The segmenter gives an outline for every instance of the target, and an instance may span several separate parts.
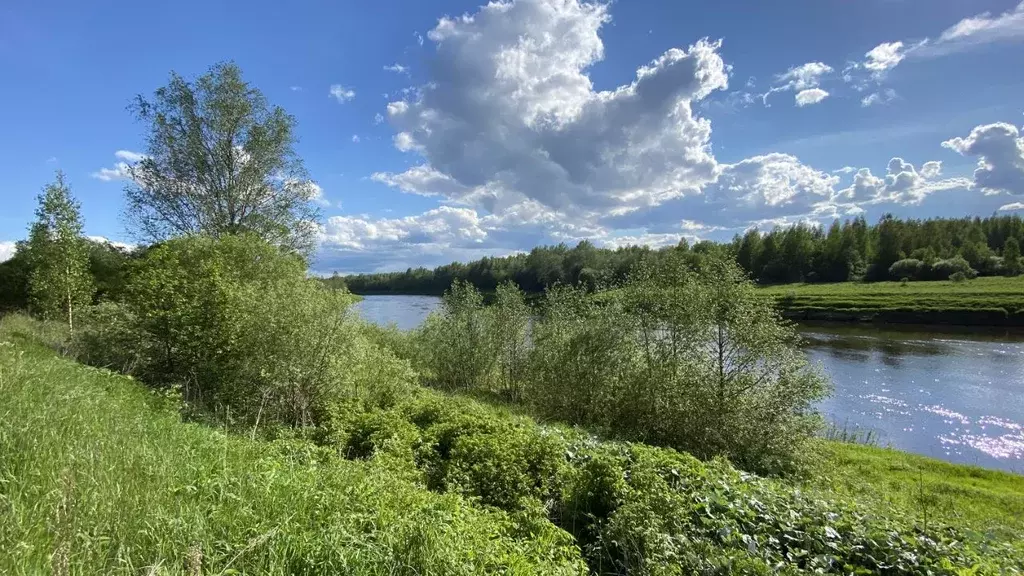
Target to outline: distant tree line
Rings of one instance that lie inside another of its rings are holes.
[[[332,286],[345,286],[354,293],[392,293],[441,294],[456,280],[467,281],[483,291],[492,291],[506,280],[516,283],[522,291],[535,293],[558,284],[580,285],[591,289],[623,282],[640,261],[656,261],[681,252],[696,260],[711,254],[731,255],[751,278],[762,284],[821,282],[946,279],[960,271],[965,277],[1021,274],[1020,244],[1024,242],[1024,220],[1019,215],[951,219],[903,220],[885,214],[876,225],[869,225],[863,217],[834,222],[827,229],[803,224],[762,232],[754,228],[724,244],[704,240],[691,246],[684,240],[675,246],[658,249],[642,246],[602,249],[585,240],[571,248],[563,244],[535,248],[527,254],[485,258],[467,263],[452,263],[432,269],[412,268],[399,272],[332,276],[324,281]]]

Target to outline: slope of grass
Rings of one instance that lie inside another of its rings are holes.
[[[596,574],[872,573],[911,574],[1007,573],[1024,568],[1024,545],[1012,532],[971,534],[962,529],[1001,505],[1008,516],[1014,511],[1000,485],[963,494],[960,505],[977,508],[971,516],[946,516],[962,523],[948,526],[938,517],[927,526],[912,517],[912,501],[897,497],[893,506],[865,496],[870,489],[841,474],[795,490],[792,483],[749,476],[720,461],[701,463],[689,455],[639,444],[603,442],[581,431],[550,427],[470,399],[422,390],[392,406],[340,405],[325,449],[301,440],[258,441],[179,420],[170,401],[150,393],[129,378],[72,363],[0,326],[0,573],[209,574],[365,574],[578,573],[587,569]],[[884,490],[884,473],[875,486]]]
[[[76,364],[40,347],[28,344],[0,333],[0,574],[40,574],[471,574],[497,572],[513,574],[576,574],[585,569],[569,535],[549,524],[536,524],[525,530],[502,511],[478,509],[455,494],[439,495],[414,485],[400,474],[375,463],[345,461],[304,441],[263,442],[180,421],[168,404],[127,377]]]
[[[838,442],[823,442],[823,462],[809,485],[850,496],[877,509],[894,509],[909,515],[922,524],[939,521],[1012,540],[1024,536],[1024,476],[972,466],[959,465],[886,448]]]
[[[764,293],[774,296],[787,314],[795,318],[818,319],[874,319],[890,321],[927,322],[959,324],[1024,324],[1024,278],[986,277],[963,282],[939,281],[902,283],[898,282],[811,284],[788,284],[763,287]]]

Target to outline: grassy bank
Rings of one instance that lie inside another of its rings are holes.
[[[330,450],[297,440],[260,441],[181,421],[173,403],[156,396],[129,378],[74,363],[7,334],[0,334],[0,574],[44,574],[376,574],[579,573],[584,567],[567,534],[548,524],[526,532],[504,512],[477,508],[455,494],[434,494],[379,463],[342,460]]]
[[[58,573],[247,574],[371,574],[580,573],[584,557],[592,573],[682,574],[793,573],[806,570],[954,574],[958,567],[977,566],[982,574],[1020,565],[1023,551],[1016,536],[1024,495],[1020,478],[916,459],[905,467],[898,452],[834,444],[823,468],[833,470],[796,490],[790,482],[749,477],[723,462],[702,463],[683,453],[636,444],[599,441],[582,431],[546,426],[470,399],[423,390],[388,407],[343,406],[320,446],[301,439],[266,441],[180,421],[173,401],[148,391],[130,378],[80,365],[0,329],[0,572],[8,574]],[[956,496],[956,507],[939,508],[925,527],[909,480],[923,461],[930,469],[925,494],[942,489]],[[891,502],[871,496],[885,491]]]
[[[786,316],[794,320],[869,321],[900,323],[968,325],[1024,326],[1024,278],[985,277],[961,282],[944,281],[916,282],[839,283],[831,284],[789,284],[770,286],[762,289],[765,293],[776,297]]]
[[[990,533],[1009,540],[1024,537],[1024,476],[972,466],[959,465],[891,449],[841,442],[824,442],[822,446],[822,464],[810,483],[813,487],[853,497],[878,509],[894,509],[910,515],[923,525],[930,522],[946,522],[967,529]]]

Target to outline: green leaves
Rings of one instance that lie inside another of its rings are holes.
[[[703,458],[725,455],[743,468],[761,472],[792,472],[817,425],[811,404],[827,392],[827,382],[807,366],[798,348],[796,331],[779,317],[771,300],[761,295],[732,261],[712,255],[697,261],[682,253],[639,267],[619,291],[596,299],[575,288],[550,291],[543,316],[535,325],[528,399],[541,414],[573,423],[594,425],[622,437],[686,450]]]
[[[62,172],[58,172],[54,183],[47,186],[38,198],[37,219],[30,229],[30,236],[26,247],[31,270],[28,283],[31,307],[38,314],[46,318],[59,318],[66,322],[73,332],[75,316],[81,308],[91,302],[95,289],[89,269],[89,249],[86,240],[81,236],[82,228],[78,204],[71,195],[70,189]]]
[[[80,339],[86,360],[117,366],[130,359],[135,373],[145,382],[156,387],[181,386],[187,407],[196,415],[216,415],[220,421],[248,428],[254,436],[257,430],[281,425],[303,427],[321,424],[326,418],[329,405],[350,396],[395,397],[408,387],[414,377],[407,363],[363,338],[355,321],[346,315],[351,295],[330,289],[307,277],[302,259],[251,234],[214,237],[202,236],[177,238],[152,248],[132,267],[125,293],[124,311],[107,312],[98,318],[112,329],[94,329]]]
[[[154,242],[185,234],[221,235],[251,233],[270,243],[308,256],[315,241],[315,223],[320,214],[313,203],[320,191],[308,178],[301,160],[295,153],[295,119],[279,107],[270,107],[262,93],[244,81],[239,68],[232,63],[216,64],[204,75],[191,82],[172,72],[169,83],[155,92],[151,101],[139,95],[133,108],[139,120],[149,124],[148,155],[130,168],[131,184],[125,189],[129,221],[141,237]]]

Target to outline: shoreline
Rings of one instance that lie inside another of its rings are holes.
[[[846,310],[839,308],[817,308],[787,307],[784,302],[780,302],[779,306],[784,318],[800,323],[814,323],[823,322],[836,324],[912,326],[936,328],[946,327],[957,328],[1024,328],[1024,313],[1014,313],[992,310],[944,310],[924,311],[903,309],[881,310]]]

